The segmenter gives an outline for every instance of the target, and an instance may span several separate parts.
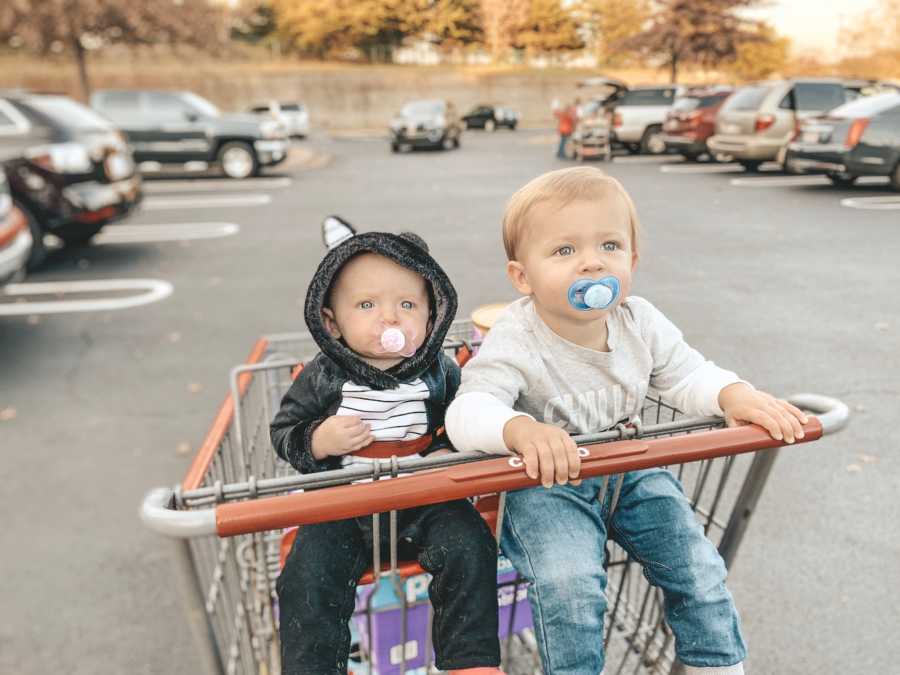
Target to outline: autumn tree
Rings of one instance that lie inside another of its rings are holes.
[[[763,40],[757,27],[760,23],[741,16],[740,11],[759,4],[759,0],[654,0],[652,16],[646,29],[624,42],[623,46],[635,50],[648,60],[657,60],[669,68],[671,81],[676,83],[679,67],[685,63],[710,67],[733,61],[737,57],[739,44]]]
[[[759,40],[749,41],[744,41],[738,44],[735,58],[729,69],[739,78],[743,80],[756,80],[763,79],[777,73],[783,73],[787,64],[791,46],[790,38],[779,36],[772,26],[764,23],[758,27]]]
[[[530,0],[480,0],[481,12],[485,44],[489,52],[495,60],[501,58],[514,43],[516,36],[528,17]]]
[[[441,49],[448,50],[484,42],[484,31],[479,0],[433,0],[427,8],[423,31],[430,36]]]
[[[0,41],[43,55],[67,50],[76,60],[83,97],[87,99],[90,94],[87,60],[88,54],[114,44],[139,45],[189,45],[215,51],[227,43],[225,12],[221,6],[215,7],[206,0],[143,0],[137,3],[130,0],[3,0],[0,4]]]
[[[271,39],[277,28],[275,12],[270,0],[243,0],[236,7],[231,17],[230,28],[232,39],[253,44],[259,44]]]
[[[642,32],[650,17],[650,0],[584,0],[577,8],[584,24],[590,36],[599,62],[607,65],[618,66],[627,63],[632,56],[625,46],[627,40]]]
[[[421,34],[425,26],[428,0],[272,0],[280,35],[297,52],[322,58],[336,51],[353,47],[361,51],[369,61],[388,61],[396,47],[408,36]]]
[[[581,49],[584,43],[578,31],[578,26],[572,11],[567,7],[563,7],[561,0],[530,0],[525,18],[514,35],[513,45],[531,54]]]

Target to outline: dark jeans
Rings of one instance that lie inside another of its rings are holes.
[[[572,134],[560,134],[559,144],[557,151],[557,158],[564,159],[568,159],[566,152],[567,148],[567,144]]]
[[[434,609],[433,638],[437,667],[442,670],[499,665],[498,612],[496,583],[497,551],[493,536],[482,518],[468,501],[462,500],[398,512],[398,532],[401,542],[416,549],[419,564],[434,577],[429,586],[429,596]],[[346,675],[350,643],[349,621],[354,610],[357,583],[372,559],[372,520],[371,516],[301,527],[277,584],[280,613],[280,634],[282,646],[282,674],[287,675]],[[389,520],[387,514],[382,514],[380,523],[382,560],[388,559]]]

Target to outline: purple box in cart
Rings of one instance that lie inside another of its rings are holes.
[[[402,661],[403,619],[402,600],[398,596],[395,584],[390,578],[384,577],[376,590],[370,585],[358,587],[354,627],[364,652],[370,655],[373,675],[399,675]],[[427,574],[419,574],[400,581],[406,600],[406,672],[412,675],[417,668],[425,668],[427,644],[430,651],[431,640],[427,637],[429,604],[427,590],[431,577]],[[517,633],[532,626],[532,619],[527,597],[527,586],[522,582],[515,586],[516,573],[507,559],[501,556],[498,560],[499,637],[504,638],[510,632]]]

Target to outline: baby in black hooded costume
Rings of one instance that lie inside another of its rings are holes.
[[[322,471],[393,455],[426,455],[453,451],[443,429],[445,409],[453,399],[460,380],[459,366],[442,351],[442,344],[457,309],[456,292],[445,273],[429,254],[425,243],[415,235],[372,232],[357,235],[346,222],[332,216],[323,223],[326,243],[334,244],[320,264],[306,295],[305,320],[321,351],[296,377],[270,427],[276,453],[302,473]],[[422,567],[434,576],[428,590],[434,610],[433,639],[438,669],[470,675],[500,673],[496,583],[496,544],[487,525],[467,500],[408,509],[398,513],[399,538],[414,550]],[[350,638],[348,623],[355,607],[355,588],[370,559],[373,541],[371,516],[301,527],[277,584],[284,675],[342,675],[347,672]],[[380,532],[390,531],[386,520]]]

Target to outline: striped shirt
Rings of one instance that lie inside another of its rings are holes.
[[[431,394],[424,380],[418,378],[408,384],[402,383],[394,390],[375,390],[348,380],[342,387],[342,400],[336,415],[358,416],[364,422],[371,426],[371,431],[376,441],[407,441],[419,438],[428,432],[428,423],[425,402]],[[371,459],[348,455],[344,457],[343,465],[354,463],[370,463]]]

